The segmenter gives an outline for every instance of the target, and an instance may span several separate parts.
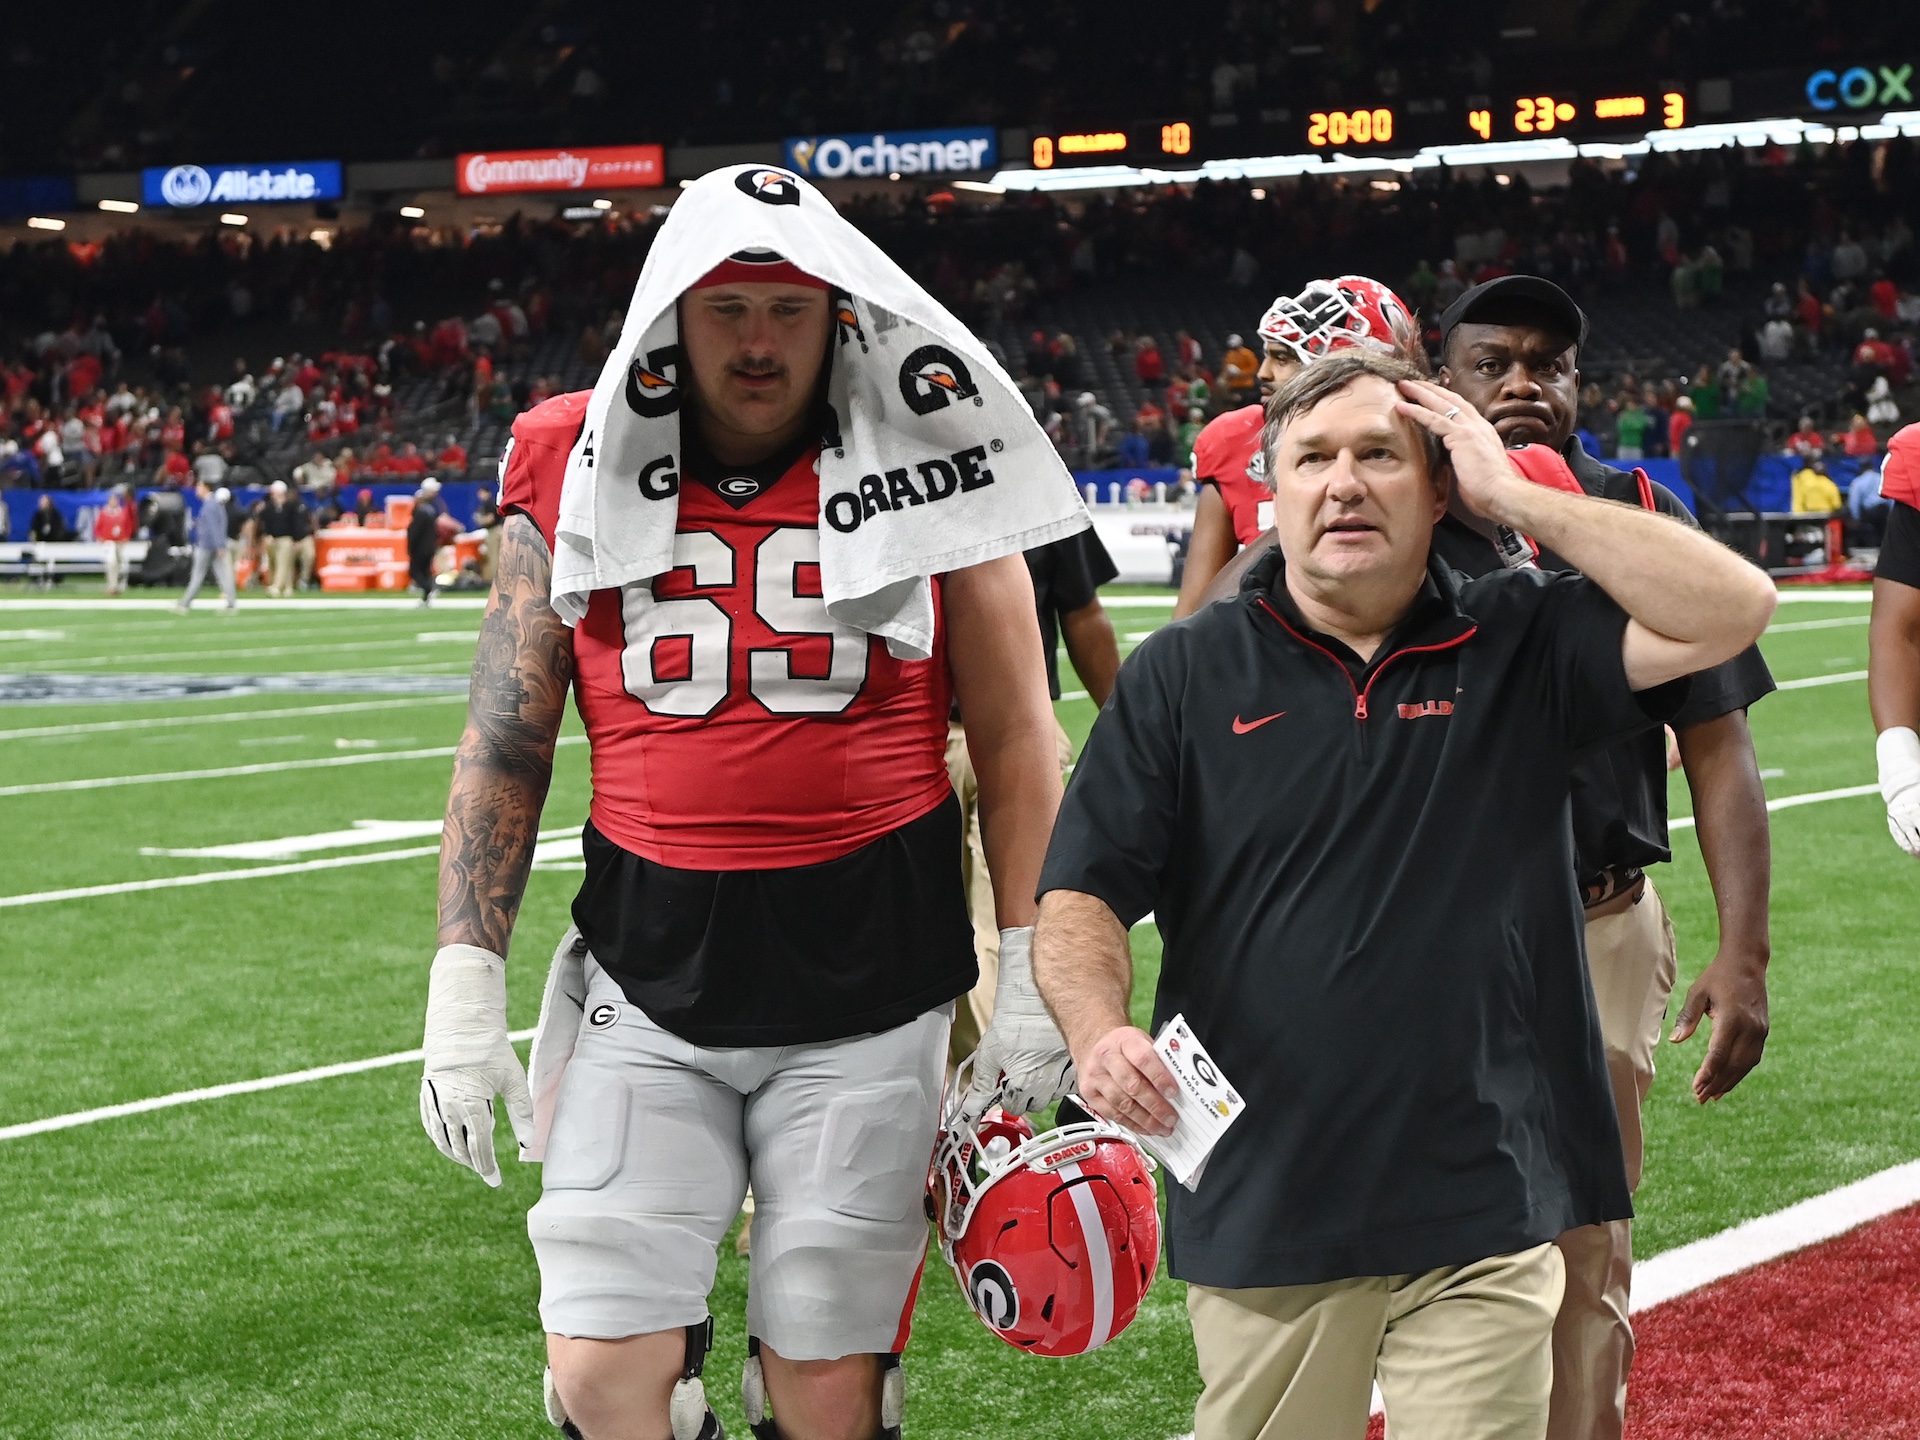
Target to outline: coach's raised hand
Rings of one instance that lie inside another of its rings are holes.
[[[443,945],[435,957],[431,972],[424,1041],[424,1065],[420,1102],[422,1123],[442,1154],[469,1167],[493,1188],[502,1184],[493,1144],[493,1095],[503,1095],[519,1145],[530,1145],[534,1133],[533,1110],[526,1074],[509,1038],[503,958],[474,945]]]

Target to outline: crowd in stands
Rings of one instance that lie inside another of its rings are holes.
[[[1235,337],[1216,336],[1212,355],[1189,333],[1072,332],[1047,317],[1075,295],[1228,293],[1249,327],[1273,292],[1321,274],[1369,272],[1395,282],[1428,323],[1471,283],[1520,270],[1565,285],[1599,316],[1628,303],[1736,320],[1733,352],[1668,356],[1663,374],[1589,370],[1581,418],[1600,446],[1622,457],[1674,454],[1688,424],[1725,416],[1770,419],[1784,430],[1810,402],[1772,393],[1781,365],[1823,364],[1836,373],[1816,419],[1843,431],[1857,414],[1884,435],[1913,376],[1920,172],[1913,140],[1829,147],[1646,156],[1633,171],[1577,160],[1564,187],[1536,193],[1522,176],[1421,171],[1389,181],[1207,184],[1058,197],[1015,193],[990,201],[904,186],[846,201],[848,216],[998,347],[1072,464],[1179,464],[1206,417],[1252,397],[1255,354]],[[239,465],[316,490],[361,474],[459,474],[480,431],[591,375],[604,355],[664,211],[642,210],[583,223],[518,216],[460,233],[390,217],[320,237],[224,233],[182,243],[134,227],[100,244],[18,243],[0,259],[0,483],[218,482]],[[188,355],[215,353],[223,337],[268,333],[303,341],[269,364],[203,377]],[[1129,375],[1125,395],[1096,376]]]
[[[1642,0],[1611,4],[1572,41],[1566,18],[1517,15],[1499,0],[1397,0],[1392,5],[1227,2],[1185,13],[1137,5],[1091,7],[1064,0],[879,0],[779,8],[733,0],[633,11],[589,0],[556,0],[533,13],[503,0],[474,0],[455,27],[433,6],[383,11],[377,38],[352,23],[300,27],[301,72],[347,82],[361,103],[290,104],[287,68],[258,62],[285,45],[274,15],[172,0],[109,0],[96,9],[84,74],[68,63],[72,18],[55,7],[25,8],[13,20],[5,53],[10,153],[48,168],[116,169],[233,152],[234,116],[246,116],[244,150],[255,156],[444,154],[525,144],[729,143],[825,132],[966,124],[1047,127],[1158,117],[1234,117],[1242,126],[1373,95],[1388,103],[1471,93],[1526,93],[1547,52],[1561,85],[1649,72],[1680,80],[1774,66],[1787,54],[1824,62],[1908,53],[1903,6],[1837,7],[1814,0],[1719,0],[1679,7]]]

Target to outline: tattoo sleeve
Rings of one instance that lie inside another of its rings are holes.
[[[572,636],[549,604],[550,556],[536,525],[525,515],[513,514],[504,524],[494,586],[482,625],[471,680],[468,720],[458,749],[443,830],[439,878],[439,944],[472,944],[505,956],[532,862],[541,813],[550,783],[555,747],[574,670]]]

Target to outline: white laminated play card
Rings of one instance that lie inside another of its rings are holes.
[[[1177,1181],[1195,1192],[1212,1149],[1245,1107],[1245,1100],[1233,1089],[1191,1030],[1183,1015],[1174,1015],[1155,1039],[1155,1049],[1179,1085],[1176,1128],[1170,1136],[1140,1136],[1143,1143],[1164,1163]]]

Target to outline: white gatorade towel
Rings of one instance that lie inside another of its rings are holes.
[[[712,172],[684,189],[647,256],[619,341],[596,384],[564,481],[552,571],[551,602],[568,625],[578,622],[593,591],[641,582],[672,568],[681,456],[682,387],[687,381],[675,304],[681,294],[724,261],[786,261],[830,285],[836,316],[827,398],[839,433],[827,435],[820,461],[821,592],[830,615],[844,624],[883,638],[897,659],[929,657],[934,634],[929,576],[1021,551],[1080,531],[1091,524],[1068,472],[1009,376],[970,332],[798,175],[772,166],[736,166]]]

